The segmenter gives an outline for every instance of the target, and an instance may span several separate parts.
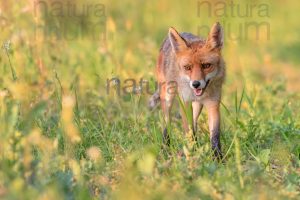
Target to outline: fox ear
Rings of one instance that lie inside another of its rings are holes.
[[[175,53],[177,53],[181,51],[185,50],[189,47],[188,46],[186,42],[172,26],[171,28],[170,26],[168,35],[169,39],[170,43],[171,43],[172,49]]]
[[[209,34],[206,44],[207,47],[212,50],[218,48],[218,49],[222,49],[223,45],[223,29],[218,21],[212,27]]]

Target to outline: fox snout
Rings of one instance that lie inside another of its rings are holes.
[[[202,89],[206,87],[207,83],[203,80],[192,80],[191,82],[190,80],[190,85],[192,89]]]
[[[200,81],[193,81],[192,84],[193,87],[197,89],[201,84]]]
[[[204,80],[193,80],[191,81],[190,82],[190,86],[193,91],[194,91],[194,95],[199,96],[203,95],[204,92],[209,82],[209,79],[207,82]]]

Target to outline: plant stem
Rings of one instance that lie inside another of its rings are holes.
[[[8,50],[5,48],[5,51],[8,58],[11,70],[13,81],[16,81],[17,79],[16,73],[12,65]]]

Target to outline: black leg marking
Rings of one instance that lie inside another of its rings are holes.
[[[221,159],[222,161],[223,155],[222,157],[221,147],[219,134],[215,134],[211,139],[211,144],[214,155],[214,159],[216,159],[220,161]]]
[[[167,128],[164,128],[163,135],[163,143],[168,146],[170,146],[170,139],[169,134]]]

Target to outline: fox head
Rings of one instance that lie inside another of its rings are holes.
[[[208,36],[205,41],[199,40],[192,42],[186,41],[175,29],[171,27],[168,35],[172,48],[172,49],[175,54],[177,65],[179,69],[180,76],[187,77],[189,86],[193,91],[195,96],[201,96],[204,92],[209,83],[217,79],[221,74],[223,65],[224,65],[222,57],[221,52],[223,45],[223,31],[221,26],[219,23],[215,23],[212,27]]]

